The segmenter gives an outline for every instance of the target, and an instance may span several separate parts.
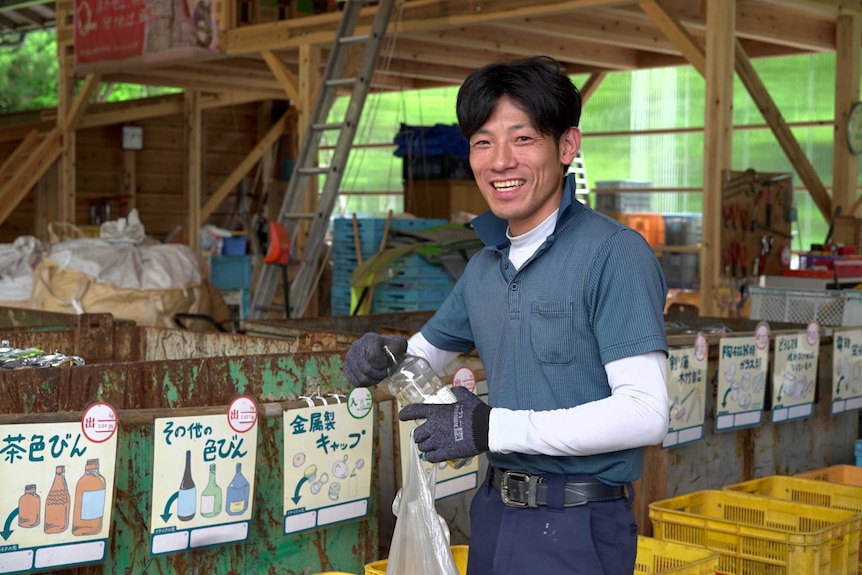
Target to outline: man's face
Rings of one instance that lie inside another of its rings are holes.
[[[494,214],[508,221],[511,235],[520,235],[536,227],[559,207],[563,186],[562,165],[569,165],[576,155],[580,141],[580,131],[573,126],[556,143],[552,136],[542,135],[535,129],[529,116],[509,98],[500,99],[494,112],[487,121],[470,139],[470,164],[480,191]]]

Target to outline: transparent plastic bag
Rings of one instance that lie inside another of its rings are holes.
[[[397,504],[397,517],[387,564],[386,575],[459,575],[449,543],[448,530],[445,526],[445,521],[437,514],[433,493],[436,480],[436,466],[432,466],[431,474],[427,478],[422,465],[418,448],[413,440],[411,434],[409,462],[403,486],[398,495],[400,499]]]

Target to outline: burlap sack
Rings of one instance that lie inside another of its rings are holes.
[[[218,323],[227,322],[230,318],[229,311],[219,291],[206,279],[199,284],[182,288],[147,290],[120,288],[111,284],[98,282],[91,276],[73,269],[62,267],[48,257],[42,260],[35,270],[30,305],[32,309],[69,313],[111,313],[115,318],[131,320],[142,326],[176,327],[172,319],[176,313],[200,314],[212,317]],[[198,325],[205,322],[196,322],[194,328],[198,330]],[[202,277],[210,278],[208,272]]]

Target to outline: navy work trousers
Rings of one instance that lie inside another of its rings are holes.
[[[523,575],[528,574],[557,575],[632,575],[637,551],[637,529],[631,504],[633,492],[629,485],[629,497],[607,502],[591,502],[581,506],[569,507],[550,505],[533,508],[516,508],[505,505],[498,490],[493,488],[487,476],[485,481],[477,490],[470,508],[471,529],[467,575]],[[563,501],[563,494],[548,492],[548,501]],[[553,481],[561,491],[563,482]]]

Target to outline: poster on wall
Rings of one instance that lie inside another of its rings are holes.
[[[833,372],[832,407],[831,411],[833,415],[862,408],[862,329],[849,329],[847,330],[834,330],[833,335]]]
[[[719,356],[715,431],[720,432],[761,425],[763,414],[769,355],[769,328],[767,322],[759,322],[752,335],[722,338],[719,343]]]
[[[780,423],[809,417],[813,413],[819,353],[820,331],[818,322],[811,322],[803,333],[776,335],[773,354],[772,395],[772,423]]]
[[[150,525],[150,549],[152,556],[244,541],[248,538],[254,498],[256,455],[258,436],[258,407],[250,396],[239,396],[230,403],[226,414],[159,418],[154,421],[154,441],[153,478]]]
[[[669,411],[669,422],[668,433],[661,445],[666,448],[692,443],[704,438],[705,402],[707,386],[708,344],[703,333],[697,333],[694,346],[670,349],[667,361],[667,376]]]
[[[354,388],[344,401],[340,395],[333,395],[337,403],[329,404],[325,398],[316,398],[322,405],[315,405],[315,398],[308,398],[309,407],[284,411],[283,417],[284,441],[284,480],[283,493],[284,533],[289,534],[364,518],[369,511],[373,449],[373,397],[369,388]]]
[[[216,0],[74,0],[75,40],[75,70],[80,73],[124,68],[130,64],[161,62],[212,54],[217,51]]]
[[[118,417],[114,407],[104,402],[96,402],[85,408],[81,422],[0,425],[0,490],[0,573],[27,573],[104,562],[113,512]]]

